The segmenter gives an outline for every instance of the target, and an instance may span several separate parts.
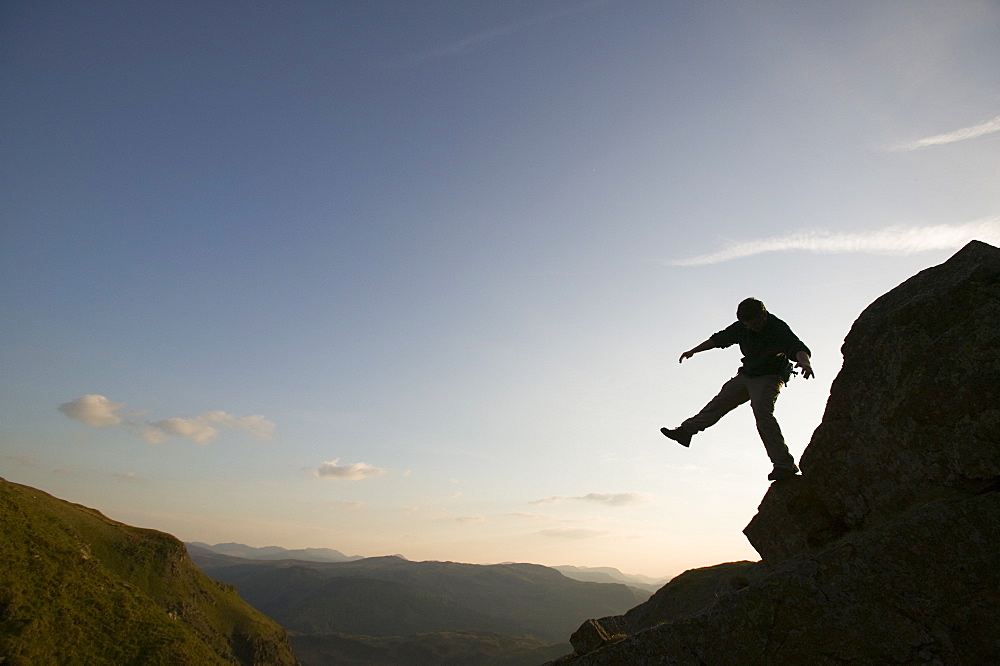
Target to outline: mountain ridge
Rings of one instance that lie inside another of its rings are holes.
[[[349,556],[337,550],[325,548],[286,549],[278,546],[255,547],[233,542],[220,543],[212,545],[201,542],[185,542],[189,549],[193,547],[225,555],[255,560],[271,560],[294,559],[307,561],[328,562],[340,562],[364,559],[364,556]]]
[[[618,608],[622,611],[648,598],[649,592],[619,583],[610,584],[575,581],[553,568],[527,563],[484,565],[434,561],[414,562],[391,555],[337,563],[288,560],[248,560],[193,550],[191,559],[213,578],[236,586],[247,601],[291,631],[300,634],[338,633],[380,636],[413,634],[440,631],[489,631],[505,634],[527,634],[555,643],[588,615],[588,608]],[[358,601],[379,595],[381,607]]]

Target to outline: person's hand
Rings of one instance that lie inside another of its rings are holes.
[[[796,365],[801,371],[802,375],[804,379],[808,379],[815,376],[810,363],[808,362],[797,361]]]
[[[689,359],[690,358],[694,355],[694,351],[693,350],[689,350],[687,351],[686,351],[680,356],[679,363],[682,363],[685,359]]]

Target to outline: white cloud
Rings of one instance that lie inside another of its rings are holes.
[[[215,426],[241,430],[259,439],[267,439],[273,435],[275,424],[260,415],[238,417],[222,411],[211,411],[194,418],[173,417],[149,424],[139,434],[149,442],[157,444],[165,442],[168,436],[186,437],[203,446],[210,445],[221,431]]]
[[[649,501],[648,496],[641,493],[628,492],[626,493],[590,493],[586,495],[577,497],[555,496],[532,501],[531,504],[538,504],[558,502],[569,500],[580,501],[589,501],[601,503],[611,506],[624,506],[644,503]]]
[[[151,443],[158,444],[165,442],[169,436],[183,437],[205,446],[211,444],[222,429],[242,431],[258,439],[268,439],[274,435],[275,424],[261,415],[241,417],[222,411],[210,411],[193,418],[174,417],[146,423],[139,433],[142,438]],[[124,423],[137,424],[133,420],[145,415],[144,411],[127,410],[125,404],[111,401],[103,395],[88,394],[59,406],[59,410],[70,417],[92,426],[101,427],[116,426]]]
[[[715,264],[746,257],[772,252],[803,251],[817,253],[868,253],[890,255],[907,255],[930,250],[957,249],[972,240],[980,240],[996,244],[1000,239],[1000,217],[991,217],[956,225],[939,225],[912,227],[897,225],[878,230],[854,233],[833,233],[826,231],[801,231],[782,236],[733,243],[719,251],[686,259],[671,261],[671,265],[688,266]]]
[[[386,470],[378,468],[363,462],[354,463],[349,465],[339,465],[339,458],[331,461],[325,462],[321,465],[315,473],[317,477],[338,480],[356,481],[371,478],[385,474]]]
[[[245,432],[258,439],[268,439],[273,436],[276,425],[261,415],[253,415],[245,417],[238,417],[222,411],[206,412],[199,418],[209,422],[216,423],[228,428],[243,430]]]
[[[106,427],[120,424],[124,420],[118,413],[125,407],[124,403],[114,402],[102,395],[88,394],[61,405],[57,408],[69,417],[95,427]]]
[[[895,146],[891,150],[898,151],[911,151],[934,146],[952,143],[991,134],[1000,131],[1000,115],[988,121],[972,126],[955,130]]]
[[[206,446],[213,442],[219,431],[208,423],[209,422],[201,417],[190,419],[175,417],[149,424],[142,432],[142,436],[152,443],[162,443],[168,435],[188,438],[201,445]]]

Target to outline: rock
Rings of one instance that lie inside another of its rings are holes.
[[[934,498],[963,496],[983,490],[1000,479],[1000,250],[980,242],[972,242],[942,265],[925,270],[873,302],[859,317],[843,343],[844,366],[833,384],[825,414],[800,462],[804,476],[797,485],[774,484],[765,497],[758,513],[744,532],[765,562],[773,565],[797,553],[812,553],[852,530],[865,530]]]
[[[1000,249],[973,241],[942,265],[921,272],[872,303],[856,321],[843,346],[844,367],[834,382],[824,416],[801,460],[802,476],[773,484],[744,532],[763,560],[747,568],[740,582],[699,610],[685,609],[668,618],[649,616],[635,622],[662,594],[622,616],[594,621],[574,645],[578,653],[559,662],[577,665],[622,664],[926,663],[931,664],[1000,663],[1000,433]],[[607,641],[615,627],[628,635]]]

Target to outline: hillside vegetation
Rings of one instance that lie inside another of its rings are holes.
[[[190,560],[182,543],[170,535],[117,523],[94,510],[54,498],[44,492],[0,479],[0,663],[21,665],[54,664],[296,664],[285,630],[241,600],[233,587],[210,580]]]

